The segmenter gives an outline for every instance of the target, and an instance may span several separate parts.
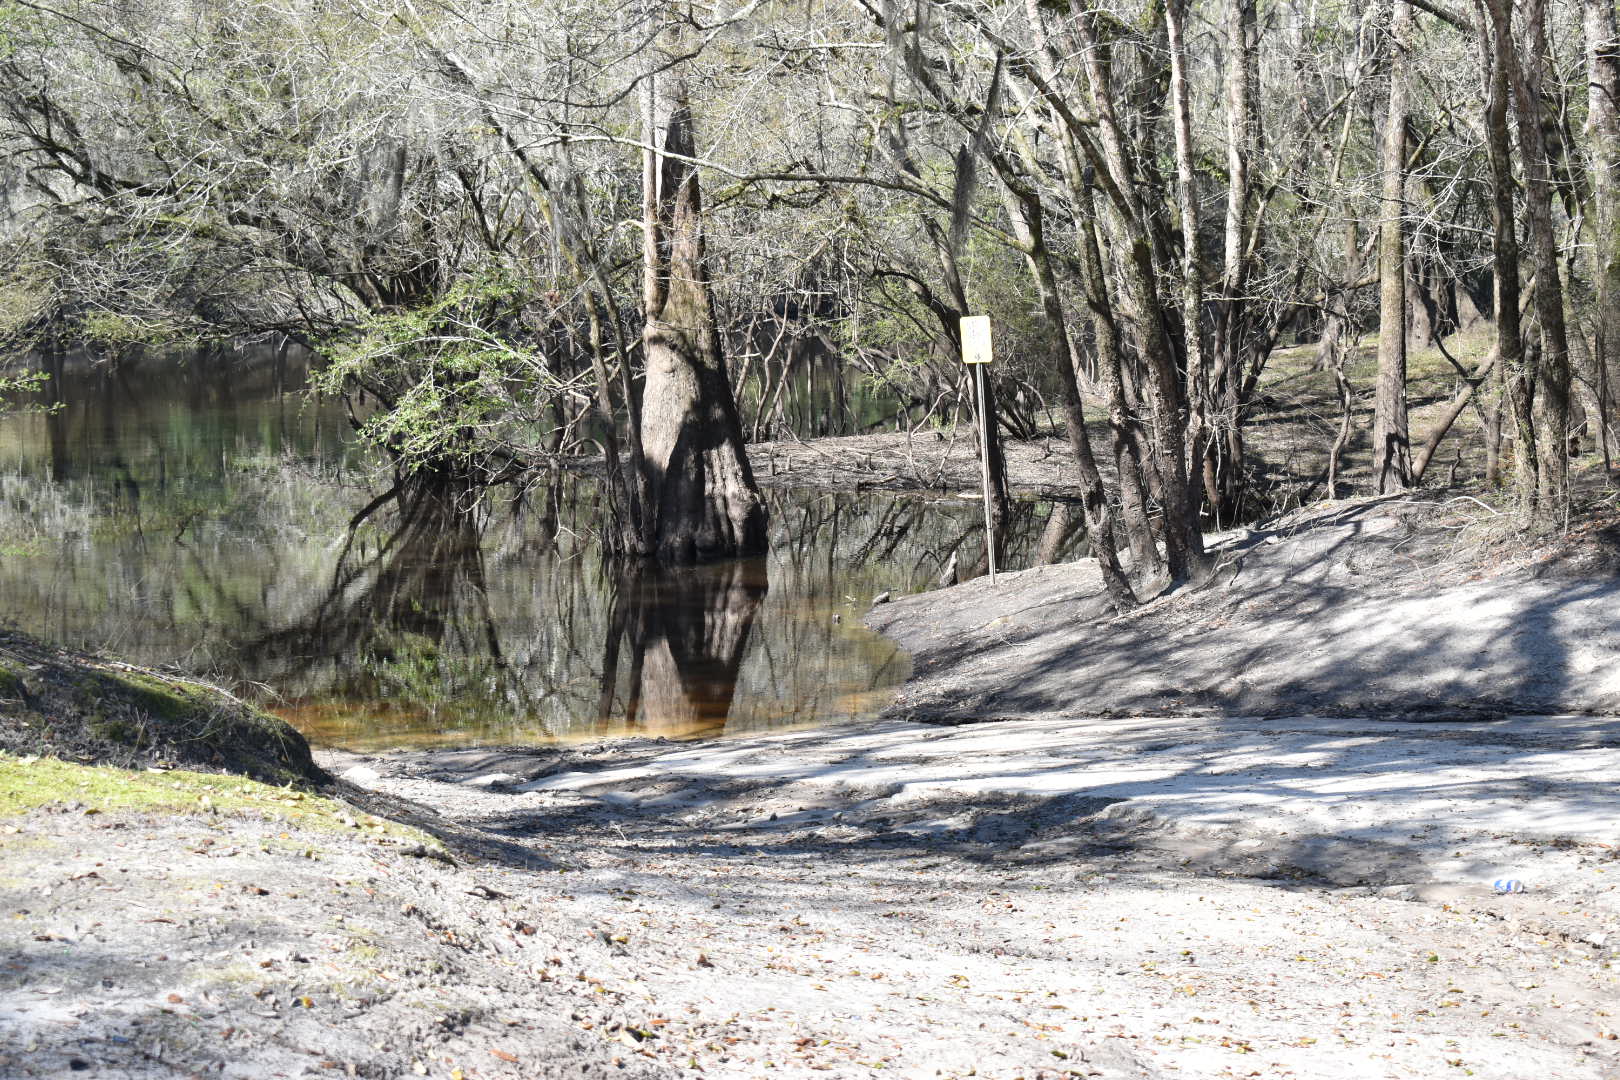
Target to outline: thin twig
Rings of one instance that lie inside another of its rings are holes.
[[[1444,501],[1447,504],[1459,501],[1469,501],[1474,503],[1494,516],[1502,516],[1501,512],[1496,510],[1477,498],[1471,496],[1461,495]]]

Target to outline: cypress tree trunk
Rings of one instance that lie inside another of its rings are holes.
[[[644,468],[649,496],[648,551],[664,564],[683,564],[764,552],[767,543],[766,511],[747,458],[738,413],[721,350],[705,258],[698,173],[690,161],[695,143],[684,78],[665,75],[649,95],[647,145],[644,178],[644,279],[646,379],[641,414]]]

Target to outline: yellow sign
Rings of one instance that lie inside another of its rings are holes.
[[[990,316],[985,315],[964,317],[960,319],[960,329],[964,364],[989,364],[992,359],[992,337]]]

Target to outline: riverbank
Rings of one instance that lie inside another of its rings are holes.
[[[1086,564],[1032,570],[878,606],[868,620],[913,650],[917,670],[885,724],[689,746],[646,740],[540,753],[490,750],[325,759],[330,768],[516,836],[569,846],[614,883],[575,909],[597,915],[609,899],[632,906],[622,925],[654,930],[635,970],[655,1001],[684,1001],[697,1016],[750,1015],[750,1030],[695,1061],[720,1075],[765,1075],[765,1068],[875,1076],[878,1064],[906,1075],[1307,1076],[1611,1076],[1620,1071],[1613,1004],[1620,933],[1619,733],[1614,722],[1616,525],[1599,517],[1555,542],[1527,546],[1477,503],[1403,498],[1323,507],[1223,539],[1216,586],[1166,595],[1124,620],[1108,615]],[[677,942],[696,938],[736,992],[683,971]],[[845,1047],[845,1060],[782,1054],[782,1045]]]
[[[331,781],[314,763],[305,739],[283,721],[245,703],[223,689],[188,676],[154,670],[52,645],[16,630],[0,627],[0,755],[53,757],[82,763],[135,768],[171,769],[180,766],[232,774],[309,790]]]
[[[968,428],[937,430],[930,428],[912,432],[883,432],[802,440],[781,440],[750,445],[749,454],[758,483],[774,487],[805,487],[860,491],[865,490],[980,492],[980,463],[974,435]],[[1079,470],[1067,441],[1054,434],[1023,440],[1007,440],[1003,445],[1009,486],[1017,495],[1072,500],[1079,487]]]
[[[1253,528],[1212,538],[1216,569],[1209,586],[1164,595],[1121,618],[1111,615],[1092,559],[1042,567],[896,600],[873,610],[866,621],[914,655],[913,675],[889,715],[934,722],[1089,715],[1196,714],[1476,717],[1529,713],[1620,714],[1620,512],[1610,508],[1545,541],[1526,540],[1511,520],[1475,499],[1413,496],[1316,504]]]
[[[51,1076],[94,1068],[110,1075],[613,1076],[1604,1077],[1620,1075],[1619,729],[1610,715],[1616,669],[1614,523],[1598,518],[1560,542],[1524,547],[1471,503],[1399,501],[1330,506],[1224,540],[1216,586],[1166,595],[1124,620],[1102,612],[1086,564],[1032,570],[878,606],[871,621],[913,649],[918,673],[885,722],[692,745],[642,738],[568,747],[315,754],[340,799],[177,772],[66,775],[31,799],[0,804],[0,904],[20,917],[1,921],[0,1073]]]

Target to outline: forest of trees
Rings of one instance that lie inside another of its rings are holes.
[[[1131,0],[1102,6],[1057,0],[736,0],[732,3],[420,0],[330,5],[312,0],[0,0],[0,330],[8,355],[90,340],[105,348],[280,334],[323,355],[323,387],[348,394],[358,427],[406,473],[502,480],[560,454],[606,458],[617,550],[676,563],[760,549],[766,521],[743,444],[778,432],[788,381],[830,360],[840,381],[881,383],[895,398],[897,426],[973,405],[958,356],[960,316],[991,313],[1002,352],[991,381],[1001,437],[1031,437],[1052,407],[1077,458],[1088,536],[1117,607],[1149,572],[1196,579],[1208,569],[1201,533],[1263,513],[1244,436],[1268,362],[1281,347],[1309,344],[1338,387],[1342,412],[1322,494],[1342,497],[1352,424],[1371,396],[1372,438],[1363,491],[1419,486],[1454,419],[1477,415],[1488,468],[1531,529],[1564,520],[1574,451],[1611,455],[1620,333],[1620,50],[1611,0],[1355,0]],[[1490,348],[1457,360],[1457,393],[1421,442],[1407,416],[1407,355],[1472,324],[1489,327]],[[1364,338],[1377,355],[1376,385],[1351,386],[1346,366]]]

